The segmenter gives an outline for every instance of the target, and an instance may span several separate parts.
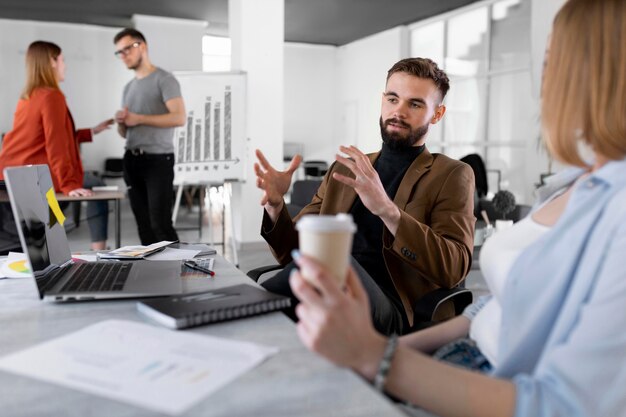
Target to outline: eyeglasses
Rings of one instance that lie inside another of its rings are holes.
[[[114,52],[114,55],[119,58],[120,58],[127,55],[131,52],[131,50],[138,47],[142,43],[139,41],[137,41],[133,43]]]

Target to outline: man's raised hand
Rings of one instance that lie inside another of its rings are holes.
[[[257,177],[256,182],[257,187],[264,191],[261,201],[261,205],[265,206],[268,212],[272,209],[279,211],[282,207],[283,197],[289,189],[293,174],[299,166],[302,160],[301,156],[297,155],[292,159],[288,168],[284,171],[279,171],[272,167],[261,151],[257,149],[255,152],[258,162],[254,164],[255,173]]]

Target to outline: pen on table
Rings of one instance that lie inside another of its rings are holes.
[[[203,267],[199,265],[195,262],[193,261],[186,261],[185,260],[184,265],[192,269],[200,271],[208,274],[211,276],[215,276],[215,272],[207,268]]]

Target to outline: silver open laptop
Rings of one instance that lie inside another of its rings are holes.
[[[143,260],[128,262],[111,261],[91,262],[73,262],[65,231],[47,196],[54,192],[48,165],[35,165],[21,167],[5,168],[4,174],[10,201],[22,248],[29,261],[40,298],[49,301],[66,301],[123,298],[135,298],[153,296],[178,294],[183,292],[181,274],[184,268],[180,261],[147,261]]]

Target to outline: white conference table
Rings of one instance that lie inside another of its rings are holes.
[[[325,416],[405,416],[396,406],[353,372],[335,366],[307,350],[299,341],[293,323],[280,312],[189,329],[185,331],[279,347],[280,351],[262,364],[206,398],[182,415],[186,417],[199,416]],[[153,324],[136,312],[136,301],[123,300],[57,304],[45,303],[39,300],[32,279],[0,279],[0,357],[74,331],[106,319],[121,319]],[[70,416],[149,416],[162,415],[149,410],[45,382],[0,371],[0,413],[3,417]],[[184,281],[189,292],[253,282],[220,255],[214,255],[216,277]]]

